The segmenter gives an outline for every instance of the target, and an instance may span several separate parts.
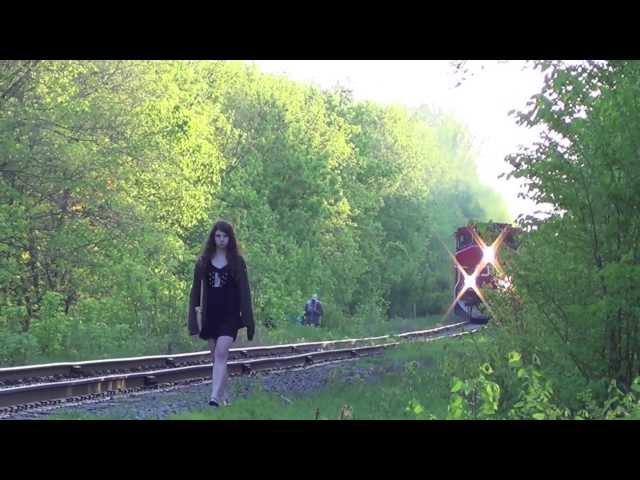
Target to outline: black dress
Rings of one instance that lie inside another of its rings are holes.
[[[240,311],[239,290],[233,278],[228,264],[221,268],[216,267],[209,262],[206,272],[205,285],[207,296],[206,310],[202,328],[199,336],[203,339],[216,339],[220,336],[229,336],[236,340],[238,331],[241,326],[240,317]]]

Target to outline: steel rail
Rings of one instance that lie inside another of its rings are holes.
[[[47,383],[52,381],[138,371],[155,370],[163,368],[204,364],[210,361],[211,357],[210,351],[195,352],[169,355],[160,355],[73,362],[68,362],[0,368],[0,388],[16,384],[38,383]],[[321,341],[270,346],[263,346],[229,349],[229,360],[302,353],[323,349],[362,345],[371,342],[387,341],[396,338],[401,339],[432,335],[464,326],[467,322],[458,323],[432,329],[410,332],[394,335],[327,341]]]
[[[212,365],[211,361],[195,365],[177,366],[173,365],[144,371],[96,376],[85,378],[16,386],[0,389],[0,416],[30,409],[71,402],[79,402],[107,395],[112,395],[177,383],[211,378]],[[379,353],[389,348],[398,346],[404,340],[421,340],[430,341],[442,338],[464,335],[474,331],[465,331],[464,327],[468,322],[422,331],[408,332],[403,334],[328,342],[314,342],[294,345],[298,348],[295,354],[290,354],[289,345],[268,347],[253,347],[253,351],[269,349],[279,353],[252,359],[248,358],[235,359],[228,362],[228,372],[230,376],[255,373],[263,371],[302,368],[334,361],[341,361]],[[348,348],[332,348],[327,350],[301,351],[309,348],[348,343],[371,340],[390,339],[395,341],[373,345]],[[461,327],[463,331],[456,333],[449,332]],[[242,351],[249,349],[236,349],[243,355]],[[201,354],[181,354],[184,356]]]

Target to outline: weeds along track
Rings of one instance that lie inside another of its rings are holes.
[[[95,361],[59,363],[7,368],[0,369],[0,418],[9,417],[13,414],[27,410],[55,408],[72,404],[93,401],[143,390],[155,390],[205,381],[211,378],[212,364],[209,350],[183,354],[111,359]],[[230,349],[227,373],[231,376],[274,370],[302,368],[325,363],[349,360],[364,356],[377,354],[408,341],[430,341],[442,338],[459,336],[477,331],[478,327],[464,321],[432,329],[408,332],[400,334],[364,338]]]

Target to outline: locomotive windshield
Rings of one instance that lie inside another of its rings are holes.
[[[470,234],[465,232],[464,233],[460,233],[458,240],[457,249],[460,249],[465,247],[471,244],[472,242],[472,238]]]

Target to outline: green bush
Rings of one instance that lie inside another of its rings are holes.
[[[587,389],[577,394],[576,401],[581,405],[575,409],[569,408],[560,401],[554,390],[552,383],[541,370],[541,362],[535,354],[531,365],[525,365],[519,352],[513,351],[508,354],[508,366],[512,377],[517,385],[516,401],[506,409],[501,397],[502,387],[495,379],[489,379],[494,373],[493,369],[487,362],[480,367],[480,374],[467,380],[454,377],[452,383],[448,419],[483,419],[492,418],[550,420],[565,419],[640,419],[640,377],[636,378],[628,391],[624,391],[614,379],[609,382],[606,399],[600,404],[594,399],[592,390]]]
[[[70,336],[73,322],[71,318],[64,314],[64,297],[60,294],[56,292],[47,292],[44,296],[39,314],[39,318],[33,320],[31,325],[30,332],[36,339],[40,347],[42,353],[46,355],[57,356],[62,354],[68,350]]]
[[[37,340],[31,333],[17,333],[0,331],[0,366],[7,367],[19,365],[23,365],[31,361],[39,355],[40,348]]]

